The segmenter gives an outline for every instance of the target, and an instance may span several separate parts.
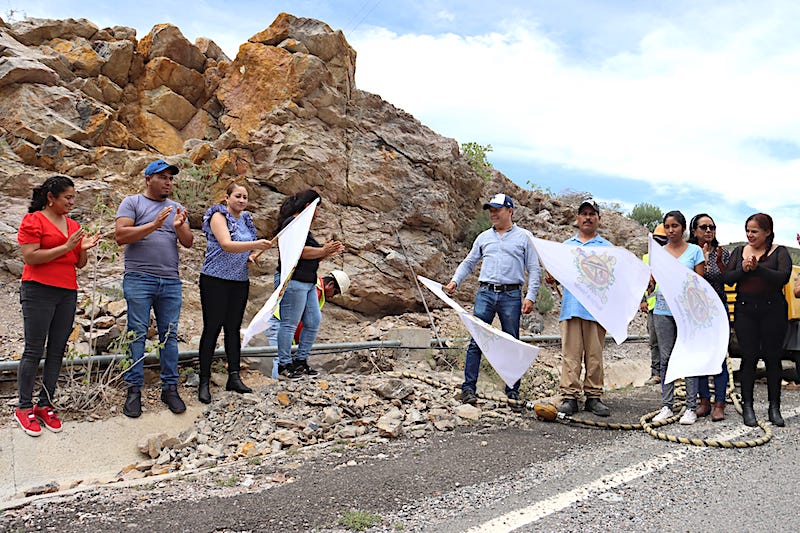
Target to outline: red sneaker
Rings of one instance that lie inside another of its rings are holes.
[[[42,430],[33,409],[17,409],[15,413],[15,419],[26,433],[32,436],[39,436]]]
[[[51,431],[56,433],[62,431],[62,423],[55,413],[55,409],[51,406],[39,407],[41,406],[35,406],[33,410],[34,415]]]

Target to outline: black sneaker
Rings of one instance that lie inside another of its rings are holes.
[[[296,367],[294,362],[285,365],[279,364],[278,369],[278,375],[279,379],[298,380],[302,378],[302,371],[297,371]]]
[[[520,396],[518,391],[513,390],[507,393],[507,398],[516,402],[509,402],[512,411],[517,412],[523,412],[525,408],[524,402],[520,400]]]
[[[315,376],[319,375],[319,372],[308,365],[307,360],[297,360],[295,363],[295,371],[300,374],[310,376]]]
[[[600,398],[587,398],[585,403],[584,410],[589,411],[598,416],[605,417],[610,416],[610,408],[602,402]]]
[[[141,403],[141,394],[140,387],[129,387],[127,391],[127,396],[122,410],[124,415],[133,418],[137,418],[142,414]]]
[[[462,390],[460,397],[460,401],[465,404],[476,405],[478,400],[478,398],[475,392],[469,389],[465,389],[467,390]]]
[[[179,414],[185,412],[186,408],[185,404],[180,397],[177,390],[177,385],[168,385],[167,388],[162,389],[161,396],[161,401],[166,404],[171,412],[175,414]]]
[[[575,414],[578,410],[578,403],[576,399],[570,399],[568,398],[563,401],[561,405],[558,409],[558,412],[568,416]]]

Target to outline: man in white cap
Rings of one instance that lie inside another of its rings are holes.
[[[333,270],[326,276],[318,278],[316,286],[320,310],[322,310],[326,300],[340,294],[347,294],[351,283],[348,274],[342,270]],[[277,346],[277,341],[278,327],[280,323],[280,318],[279,309],[277,308],[268,322],[268,326],[264,333],[270,346]],[[300,379],[304,374],[312,376],[316,375],[320,372],[307,365],[301,368],[296,368],[290,375],[290,379]],[[278,379],[278,359],[273,357],[272,377]],[[294,337],[295,345],[299,340],[300,333],[303,328],[302,320],[298,325]]]
[[[445,290],[452,294],[465,277],[482,261],[479,277],[479,289],[475,297],[473,312],[474,316],[489,324],[498,316],[503,331],[518,339],[521,313],[529,314],[533,309],[539,286],[540,272],[538,257],[529,238],[530,232],[512,223],[514,204],[511,198],[504,194],[496,194],[482,206],[484,210],[489,210],[492,227],[477,236],[468,255],[458,267],[451,281],[445,286]],[[460,398],[463,403],[477,404],[477,383],[482,352],[473,338],[466,352],[465,377]],[[504,387],[508,399],[519,400],[520,379],[511,387]],[[523,301],[522,290],[527,275],[528,281],[527,292]]]

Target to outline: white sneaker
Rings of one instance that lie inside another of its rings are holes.
[[[662,423],[674,415],[673,411],[667,406],[663,406],[660,411],[652,420],[652,422],[657,423]]]
[[[685,425],[692,425],[697,421],[697,417],[695,411],[687,409],[682,416],[679,421],[680,424]]]

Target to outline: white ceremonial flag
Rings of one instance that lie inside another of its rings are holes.
[[[484,355],[498,374],[508,386],[512,387],[524,374],[536,359],[541,349],[518,340],[511,335],[495,328],[470,314],[443,292],[442,285],[422,276],[416,276],[420,281],[435,294],[458,312],[459,316]]]
[[[441,284],[422,276],[418,275],[417,278],[421,282],[438,297],[459,313],[467,313],[467,311],[454,300],[445,293]]]
[[[315,210],[320,199],[316,199],[309,205],[277,235],[281,267],[281,279],[278,287],[264,305],[252,319],[247,327],[242,329],[243,338],[242,347],[246,346],[253,337],[267,329],[269,320],[276,308],[288,282],[296,266],[306,242]]]
[[[704,278],[682,264],[659,245],[650,236],[649,245],[650,268],[661,292],[676,322],[677,336],[670,358],[666,373],[666,383],[682,377],[715,375],[719,373],[727,352],[730,330],[727,310],[716,292]]]
[[[628,325],[638,312],[641,299],[647,287],[650,277],[649,267],[632,253],[622,248],[614,246],[576,246],[544,240],[530,236],[539,257],[548,272],[563,285],[608,332],[618,344],[622,344],[628,337]]]

